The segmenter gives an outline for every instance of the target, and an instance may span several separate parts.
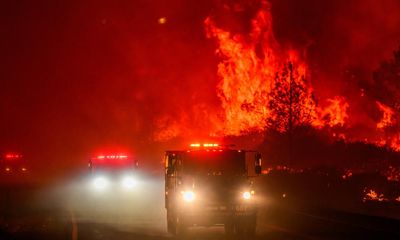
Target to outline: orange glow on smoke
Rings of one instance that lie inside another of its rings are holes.
[[[161,17],[158,19],[158,23],[161,24],[165,24],[167,22],[167,18],[165,17]]]

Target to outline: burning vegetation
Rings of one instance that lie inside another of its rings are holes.
[[[295,50],[286,51],[281,48],[275,39],[272,29],[272,18],[269,10],[270,6],[268,2],[262,2],[262,6],[251,21],[251,31],[247,34],[234,34],[217,27],[215,22],[210,18],[206,18],[205,23],[208,36],[215,39],[218,44],[217,54],[221,57],[221,61],[218,65],[218,75],[221,80],[217,87],[218,96],[221,100],[225,119],[222,133],[229,135],[239,135],[254,131],[263,131],[268,128],[275,129],[282,132],[287,131],[298,125],[310,124],[318,119],[316,103],[311,85],[308,79],[307,66]]]
[[[303,50],[297,50],[280,45],[275,38],[270,3],[262,0],[249,21],[248,31],[230,31],[219,26],[215,19],[208,17],[205,22],[207,36],[217,42],[216,54],[220,59],[217,70],[219,80],[217,92],[222,104],[222,123],[219,127],[219,134],[240,136],[256,132],[263,133],[265,140],[261,147],[265,149],[265,155],[269,156],[269,161],[278,164],[287,164],[296,168],[291,173],[303,172],[304,163],[308,166],[320,166],[327,165],[347,169],[337,177],[344,181],[364,172],[372,171],[384,177],[390,182],[399,182],[399,157],[397,152],[400,148],[399,136],[400,129],[396,127],[396,110],[377,100],[373,106],[380,116],[374,125],[366,127],[365,121],[360,121],[358,115],[349,111],[358,107],[356,102],[353,106],[349,100],[355,97],[339,94],[325,98],[316,91],[312,84],[319,80],[314,78]],[[365,188],[362,199],[366,201],[388,201],[384,194],[377,194],[377,190]],[[372,93],[363,90],[360,99],[373,99]],[[394,64],[395,61],[382,65],[386,70],[390,64]],[[400,54],[395,53],[395,59],[400,60]],[[270,168],[264,172],[271,172]]]
[[[159,120],[157,126],[163,126],[155,138],[160,141],[186,135],[226,138],[252,138],[255,134],[263,139],[259,147],[268,158],[268,163],[277,166],[288,166],[295,173],[304,171],[307,167],[322,166],[333,166],[344,170],[337,178],[344,181],[353,178],[362,173],[371,171],[380,175],[390,182],[398,182],[400,165],[400,129],[398,125],[399,97],[400,89],[395,82],[400,82],[400,51],[394,52],[394,59],[383,63],[374,73],[363,79],[349,69],[350,81],[358,81],[356,90],[321,90],[321,84],[324,80],[314,67],[318,65],[310,60],[306,49],[298,48],[296,44],[283,44],[277,39],[271,12],[274,6],[267,0],[245,2],[237,1],[222,1],[224,11],[229,13],[232,18],[238,17],[227,24],[218,15],[220,11],[204,19],[205,35],[215,44],[217,61],[217,75],[218,79],[215,92],[219,100],[220,106],[203,106],[201,111],[187,109],[181,114]],[[380,195],[374,197],[375,188],[366,188],[366,200],[379,199]],[[194,127],[185,124],[192,120],[201,123]],[[237,27],[238,21],[245,27]]]
[[[382,113],[382,117],[381,119],[377,124],[377,128],[380,129],[384,129],[384,128],[392,126],[393,122],[393,117],[394,111],[389,107],[377,101],[376,103]]]
[[[393,61],[385,62],[372,76],[375,84],[382,82],[376,89],[388,89],[393,100],[393,105],[381,100],[382,96],[370,92],[375,87],[360,80],[360,94],[351,95],[345,91],[331,91],[327,94],[313,86],[324,81],[309,64],[307,49],[297,48],[295,44],[281,44],[275,37],[277,30],[273,23],[272,12],[274,5],[265,0],[247,1],[221,1],[222,9],[234,19],[225,24],[220,10],[204,19],[205,35],[214,42],[218,59],[217,68],[218,81],[215,92],[219,100],[220,106],[207,106],[202,103],[194,103],[190,109],[179,110],[174,116],[164,116],[156,120],[155,124],[159,131],[155,133],[154,140],[163,141],[190,134],[215,137],[240,136],[258,133],[265,135],[269,131],[275,131],[285,134],[293,135],[297,128],[312,128],[329,135],[334,140],[350,142],[363,142],[381,147],[386,147],[396,150],[400,149],[399,144],[400,128],[396,128],[397,110],[397,103],[395,91],[397,87],[385,78],[397,78],[396,72],[400,65],[400,54],[395,52]],[[372,100],[373,105],[368,112],[358,108],[370,105]],[[351,74],[353,81],[357,75]],[[194,109],[201,105],[200,111]]]
[[[241,135],[256,131],[274,130],[280,132],[291,132],[295,127],[310,126],[318,129],[343,127],[347,124],[349,104],[343,96],[334,96],[326,100],[327,104],[323,107],[319,105],[311,81],[311,77],[304,56],[297,51],[292,49],[287,50],[279,45],[274,36],[270,10],[271,6],[268,2],[262,1],[259,9],[250,21],[250,30],[246,33],[233,33],[219,28],[212,18],[206,18],[205,23],[208,37],[215,39],[218,45],[216,53],[221,58],[218,67],[218,74],[220,81],[217,87],[217,93],[222,103],[223,113],[223,125],[220,131],[223,135]]]
[[[230,135],[238,136],[256,132],[268,135],[271,131],[288,135],[293,139],[298,132],[304,135],[304,131],[299,129],[313,129],[310,134],[328,136],[327,141],[361,142],[395,150],[400,149],[398,143],[399,135],[397,130],[393,127],[395,123],[395,110],[376,100],[376,111],[382,112],[382,116],[372,128],[360,125],[367,121],[360,121],[358,116],[349,111],[357,106],[352,106],[345,95],[335,95],[324,99],[320,94],[314,90],[313,83],[319,80],[313,78],[304,50],[298,50],[281,46],[275,37],[271,12],[271,4],[266,1],[261,1],[256,4],[258,9],[252,13],[247,31],[230,31],[219,26],[215,18],[209,17],[205,20],[206,33],[208,37],[215,40],[217,47],[216,53],[220,60],[217,72],[219,79],[217,87],[217,93],[222,104],[221,124],[218,128],[218,134],[223,136]],[[361,98],[372,97],[363,91]],[[235,7],[226,4],[226,8],[235,11]],[[290,140],[286,145],[293,145],[294,140]],[[363,132],[370,132],[364,136]],[[360,131],[361,127],[366,130]]]

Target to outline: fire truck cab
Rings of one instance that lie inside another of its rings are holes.
[[[131,190],[135,188],[136,182],[136,171],[138,167],[138,162],[133,158],[125,154],[110,154],[106,155],[100,155],[93,157],[89,160],[88,167],[90,174],[90,185],[94,190],[102,192],[109,191],[117,191],[118,189]]]
[[[2,181],[14,182],[18,182],[26,180],[25,178],[28,174],[30,169],[29,168],[27,162],[21,153],[7,153],[6,154],[2,154],[0,157],[0,166],[1,172],[0,176]]]
[[[167,211],[167,228],[170,233],[177,236],[183,236],[189,227],[198,226],[214,226],[219,225],[224,226],[226,235],[240,235],[250,238],[255,235],[257,212],[256,193],[252,179],[261,173],[261,154],[254,151],[238,150],[212,143],[192,144],[190,149],[177,151],[165,151],[165,207]]]

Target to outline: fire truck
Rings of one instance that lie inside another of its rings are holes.
[[[95,156],[90,159],[88,163],[88,167],[90,174],[90,179],[89,183],[91,188],[98,192],[115,191],[120,190],[131,190],[135,188],[137,182],[136,175],[136,171],[138,167],[138,162],[132,157],[126,154],[110,154],[106,155],[101,155]]]
[[[256,228],[257,208],[257,196],[253,179],[261,173],[261,154],[255,151],[238,150],[228,146],[223,146],[213,143],[195,143],[188,150],[170,151],[165,152],[165,207],[167,211],[167,224],[168,232],[176,236],[184,236],[189,227],[200,226],[224,226],[226,235],[243,236],[247,238],[254,236]]]
[[[30,169],[29,168],[27,162],[21,153],[6,153],[6,154],[2,154],[0,157],[0,166],[1,172],[0,176],[2,181],[15,182],[19,182],[24,181],[28,174]]]

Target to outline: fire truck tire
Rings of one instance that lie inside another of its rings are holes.
[[[167,212],[167,226],[168,232],[172,234],[178,239],[183,239],[186,235],[187,231],[187,227],[186,225],[178,215]]]
[[[235,230],[235,226],[233,222],[229,220],[227,222],[226,221],[224,225],[225,235],[229,238],[231,238],[234,234]]]
[[[168,232],[175,235],[175,227],[176,229],[174,222],[173,222],[169,219],[168,218],[167,224],[167,228]]]
[[[178,215],[176,218],[176,236],[180,239],[184,239],[187,234],[187,230],[188,228],[184,221],[183,222],[183,218]]]
[[[234,230],[235,236],[237,239],[243,239],[248,240],[253,239],[255,238],[256,224],[256,219],[255,215],[253,216],[244,217],[236,219],[234,226]]]
[[[248,239],[254,239],[256,231],[256,215],[252,215],[252,216],[247,217],[245,221],[244,222],[244,234],[247,240]]]
[[[167,211],[167,229],[170,234],[176,235],[177,233],[176,219],[175,214],[170,211]]]

